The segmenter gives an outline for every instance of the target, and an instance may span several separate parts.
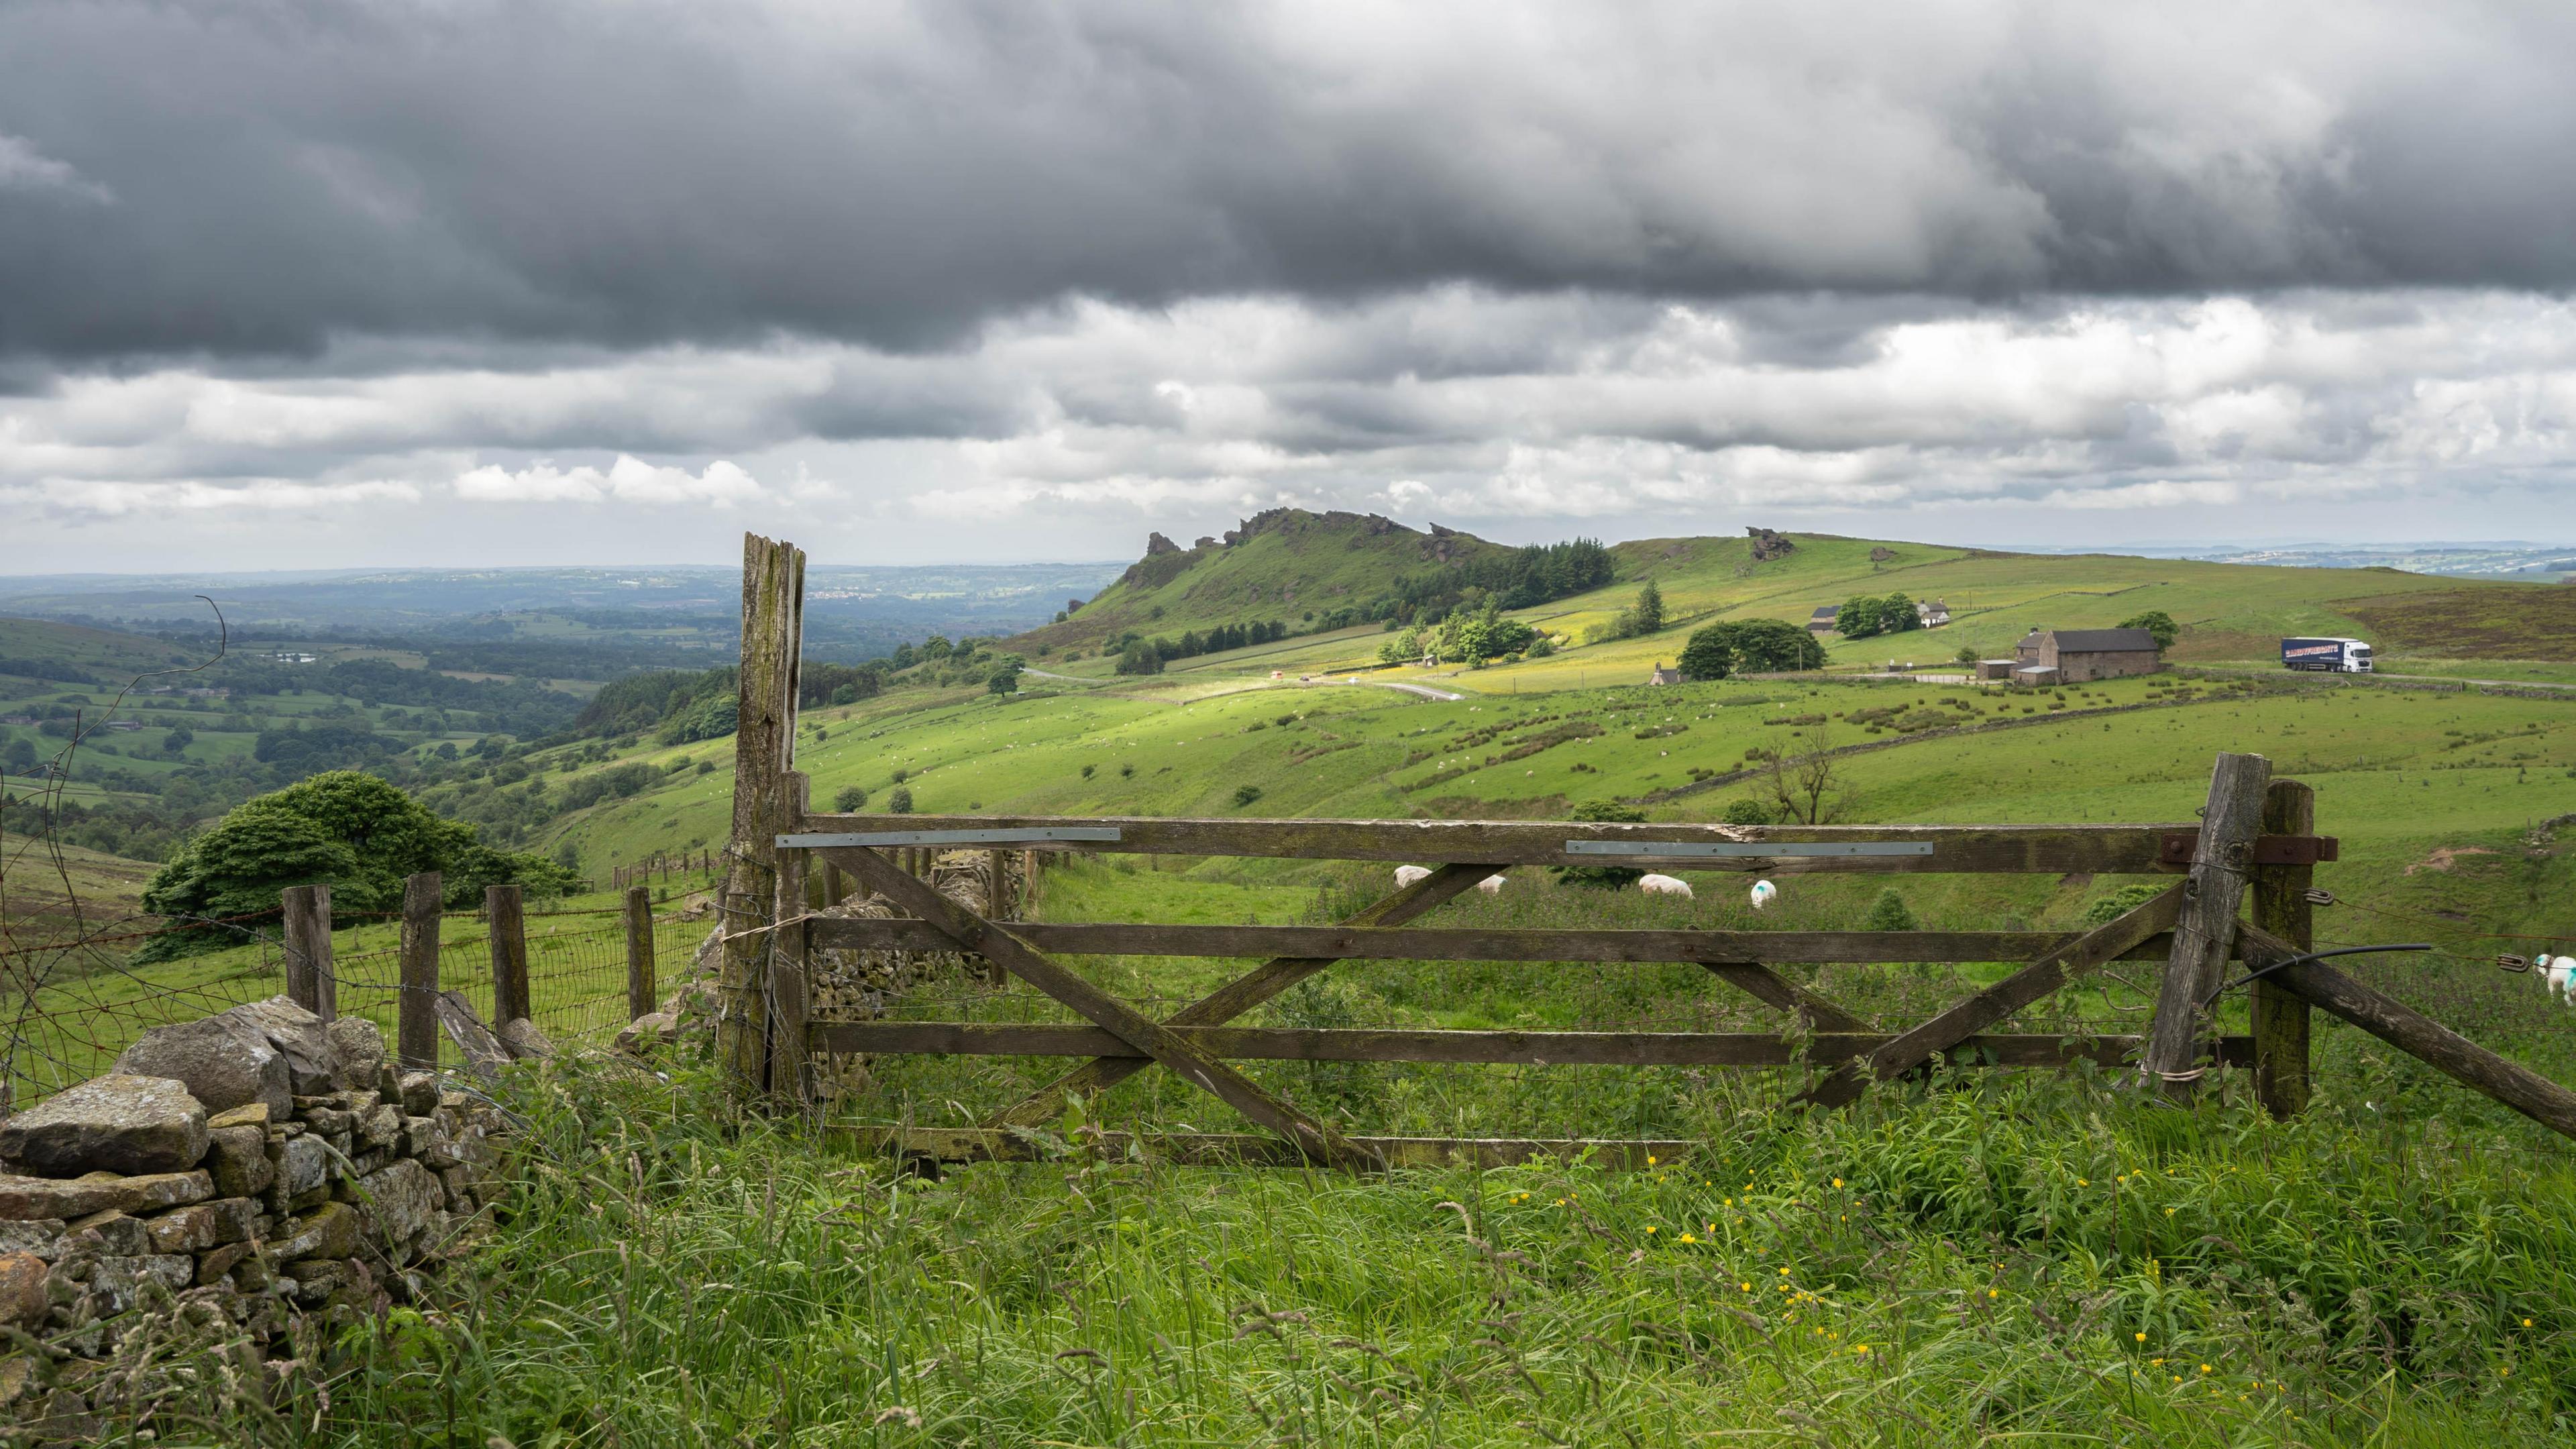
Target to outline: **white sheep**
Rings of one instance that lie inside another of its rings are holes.
[[[1636,883],[1641,891],[1651,894],[1675,895],[1687,899],[1693,898],[1692,888],[1686,881],[1670,876],[1658,873],[1643,875]]]
[[[1399,888],[1408,887],[1429,877],[1432,873],[1430,869],[1414,865],[1403,865],[1396,868],[1394,878]]]
[[[1498,873],[1487,877],[1478,882],[1477,889],[1485,894],[1499,896],[1507,877]]]
[[[1758,911],[1767,906],[1777,895],[1776,887],[1769,880],[1759,880],[1751,888],[1750,896],[1751,906]]]
[[[2567,998],[2576,993],[2576,957],[2562,955],[2554,958],[2542,954],[2533,960],[2533,973],[2544,981],[2555,997]]]

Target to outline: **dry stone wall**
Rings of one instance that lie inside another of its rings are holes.
[[[347,1017],[328,1023],[283,996],[145,1034],[104,1074],[0,1122],[0,1336],[17,1350],[0,1360],[0,1396],[22,1421],[75,1437],[92,1401],[115,1392],[119,1348],[145,1333],[229,1345],[256,1367],[273,1352],[289,1352],[299,1329],[335,1326],[413,1297],[435,1264],[486,1226],[500,1182],[504,1120],[497,1107],[428,1070],[397,1070],[374,1023]]]

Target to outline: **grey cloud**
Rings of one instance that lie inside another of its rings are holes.
[[[966,344],[986,322],[1080,296],[1150,307],[1200,295],[1293,294],[1322,305],[1467,281],[1486,293],[1717,299],[1792,293],[1753,340],[1784,366],[1847,364],[1876,326],[1794,293],[1982,296],[2323,286],[2576,284],[2576,11],[2514,4],[2084,9],[1993,2],[1855,13],[1818,6],[1058,6],[986,3],[738,8],[675,3],[347,7],[311,0],[103,1],[0,10],[0,134],[116,204],[74,206],[36,186],[0,190],[0,355],[312,354],[367,334],[550,346],[751,345],[784,333],[932,351]],[[1543,339],[1439,324],[1407,345],[1424,377],[1546,362]],[[953,431],[1005,427],[1017,403],[927,398],[908,407]],[[856,402],[820,402],[817,427],[866,434],[905,424]]]

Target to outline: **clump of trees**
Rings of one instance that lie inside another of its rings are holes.
[[[1678,661],[1685,676],[1697,680],[1715,680],[1742,673],[1784,672],[1822,668],[1824,661],[1824,648],[1805,627],[1783,620],[1744,620],[1718,623],[1693,632]]]
[[[1631,607],[1621,611],[1597,634],[1603,639],[1623,639],[1655,633],[1665,626],[1665,609],[1659,588],[1651,579],[1642,585]]]
[[[1853,639],[1916,631],[1923,626],[1912,598],[1902,593],[1892,593],[1883,597],[1857,595],[1848,599],[1840,606],[1835,622],[1836,632]]]
[[[275,920],[284,888],[323,883],[331,886],[336,910],[381,911],[399,909],[405,876],[424,871],[442,872],[446,903],[456,907],[478,901],[489,884],[516,883],[538,895],[560,895],[582,884],[575,873],[539,852],[501,852],[482,844],[472,825],[442,819],[404,791],[381,778],[354,771],[332,771],[245,802],[178,850],[149,880],[142,900],[145,911],[183,920],[225,920],[237,928]],[[239,929],[204,925],[161,932],[136,953],[138,962],[169,959],[239,944]]]

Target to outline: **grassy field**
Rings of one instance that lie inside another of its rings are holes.
[[[333,1345],[277,1412],[210,1410],[197,1439],[165,1420],[162,1442],[337,1444],[1792,1444],[2451,1445],[2561,1441],[2576,1424],[2576,1160],[2565,1143],[2351,1029],[2319,1025],[2316,1109],[2294,1124],[2265,1121],[2235,1075],[2186,1110],[2089,1073],[1964,1072],[1884,1090],[1830,1119],[1782,1112],[1802,1072],[1250,1063],[1252,1076],[1355,1131],[1681,1137],[1694,1148],[1641,1174],[1571,1164],[1385,1176],[1187,1169],[1090,1153],[1091,1127],[1241,1130],[1228,1108],[1149,1070],[1034,1134],[1046,1161],[910,1177],[855,1149],[849,1126],[967,1124],[1062,1069],[1046,1059],[886,1058],[820,1117],[739,1112],[685,1048],[646,1073],[572,1061],[513,1087],[530,1135],[514,1210],[452,1290]],[[1733,539],[1620,545],[1621,585],[1530,613],[1578,640],[1653,570],[1677,624],[1663,635],[1428,680],[1467,697],[1439,702],[1366,683],[1297,683],[1374,649],[1375,632],[1283,641],[1124,680],[1083,659],[1010,695],[912,690],[803,714],[796,753],[822,809],[846,790],[936,813],[1558,818],[1584,802],[1631,800],[1657,820],[1706,820],[1766,793],[1752,756],[1802,738],[1834,748],[1841,822],[2189,822],[2219,751],[2255,750],[2317,789],[2319,829],[2340,839],[2317,929],[2327,943],[2435,942],[2435,954],[2356,964],[2355,973],[2560,1081],[2576,1081],[2576,1015],[2494,957],[2576,949],[2576,860],[2551,822],[2576,812],[2576,700],[2256,673],[2154,677],[2032,693],[1852,677],[1643,687],[1642,670],[1708,617],[1791,617],[1859,591],[1945,598],[1961,624],[1905,643],[1990,652],[2035,623],[2083,627],[2162,607],[2186,623],[2184,656],[2261,660],[2280,631],[2353,632],[2352,599],[2446,599],[2457,583],[2387,574],[1997,555],[1807,537],[1787,560],[1753,566]],[[1276,1025],[1765,1031],[1780,1019],[1693,968],[1369,961],[1338,968],[1269,1003],[1255,1020]],[[1889,889],[1926,929],[2067,928],[2132,882],[2113,877],[1793,876],[1757,915],[1737,874],[1697,872],[1692,901],[1582,890],[1524,870],[1498,896],[1451,903],[1433,925],[1852,929]],[[1033,909],[1057,920],[1329,922],[1390,887],[1383,867],[1103,856],[1047,872]],[[560,792],[589,771],[649,763],[655,784],[559,818],[545,835],[593,866],[721,846],[730,820],[732,741],[540,751],[526,762]],[[561,1033],[612,1027],[623,1001],[613,917],[544,917],[534,965],[540,1018]],[[103,1019],[272,990],[273,949],[49,983]],[[1908,1024],[2011,966],[1885,962],[1807,972],[1814,987],[1882,1026]],[[2152,969],[2123,967],[2008,1024],[2036,1032],[2140,1031]],[[1073,963],[1121,994],[1167,1011],[1252,963],[1103,957]],[[1062,1020],[1026,989],[940,980],[895,1004],[917,1019]],[[390,1022],[390,926],[342,932],[343,1000]],[[488,994],[479,926],[455,920],[444,969]],[[672,918],[658,944],[668,982],[706,926]],[[2423,667],[2533,678],[2473,656]],[[1837,646],[1837,664],[1865,663],[1886,641]]]
[[[1946,602],[1954,622],[1945,629],[1857,640],[1827,634],[1829,668],[1946,663],[1962,650],[1998,658],[2032,627],[2103,628],[2147,610],[2166,611],[2183,626],[2175,661],[2278,663],[2278,638],[2294,634],[2379,636],[2381,669],[2439,673],[2445,661],[2520,661],[2538,678],[2566,679],[2568,606],[2549,585],[2512,583],[2475,584],[2384,569],[2349,570],[2221,564],[2112,555],[2025,555],[1933,545],[1801,534],[1787,557],[1755,563],[1746,539],[1704,538],[1641,540],[1616,545],[1620,581],[1605,589],[1514,613],[1573,647],[1549,659],[1476,671],[1441,672],[1441,686],[1490,693],[1594,686],[1643,678],[1651,664],[1676,660],[1691,629],[1726,619],[1777,618],[1803,623],[1818,606],[1895,592]],[[1280,575],[1281,562],[1250,548],[1222,551],[1157,589],[1122,584],[1101,616],[1151,634],[1235,617],[1240,595],[1268,580],[1268,598],[1296,589]],[[1365,629],[1295,637],[1275,644],[1181,661],[1172,668],[1192,674],[1337,673],[1375,665],[1380,634]],[[1589,643],[1649,578],[1663,594],[1669,628],[1641,638]],[[1189,579],[1220,569],[1241,579],[1213,610],[1181,601]],[[1063,666],[1073,673],[1105,673],[1108,661],[1094,658]],[[1058,643],[1054,631],[1039,631],[1022,643]],[[1145,617],[1158,601],[1168,609],[1165,622]]]

